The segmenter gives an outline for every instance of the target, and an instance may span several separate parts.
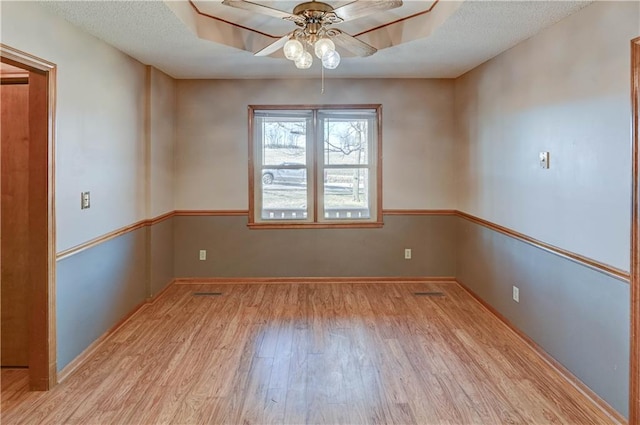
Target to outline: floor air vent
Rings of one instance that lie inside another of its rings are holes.
[[[221,296],[224,295],[220,292],[195,292],[191,295],[196,296]]]
[[[417,296],[422,296],[439,297],[443,297],[446,295],[442,292],[438,292],[433,291],[429,292],[414,292],[414,295]]]

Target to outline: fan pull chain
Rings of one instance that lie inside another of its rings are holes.
[[[321,65],[321,94],[324,94],[324,66]]]

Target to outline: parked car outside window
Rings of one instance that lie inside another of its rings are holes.
[[[285,162],[279,165],[283,167],[301,167],[299,168],[285,168],[263,169],[262,174],[262,180],[263,184],[268,185],[274,183],[302,183],[306,182],[306,164]]]

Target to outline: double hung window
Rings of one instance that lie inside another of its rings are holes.
[[[311,107],[277,106],[253,106],[249,107],[250,129],[250,226],[275,227],[303,227],[307,226],[326,227],[373,227],[381,225],[381,115],[381,107],[377,105],[333,106]]]

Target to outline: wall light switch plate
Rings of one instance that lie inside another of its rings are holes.
[[[513,292],[512,297],[515,302],[519,303],[519,289],[517,286],[513,286]]]
[[[81,195],[81,209],[86,209],[90,208],[90,192],[86,191],[88,192],[82,192]]]
[[[410,248],[406,248],[404,254],[404,258],[407,259],[407,260],[412,258],[412,250]]]
[[[540,168],[547,169],[549,168],[549,152],[540,152],[539,157]]]

